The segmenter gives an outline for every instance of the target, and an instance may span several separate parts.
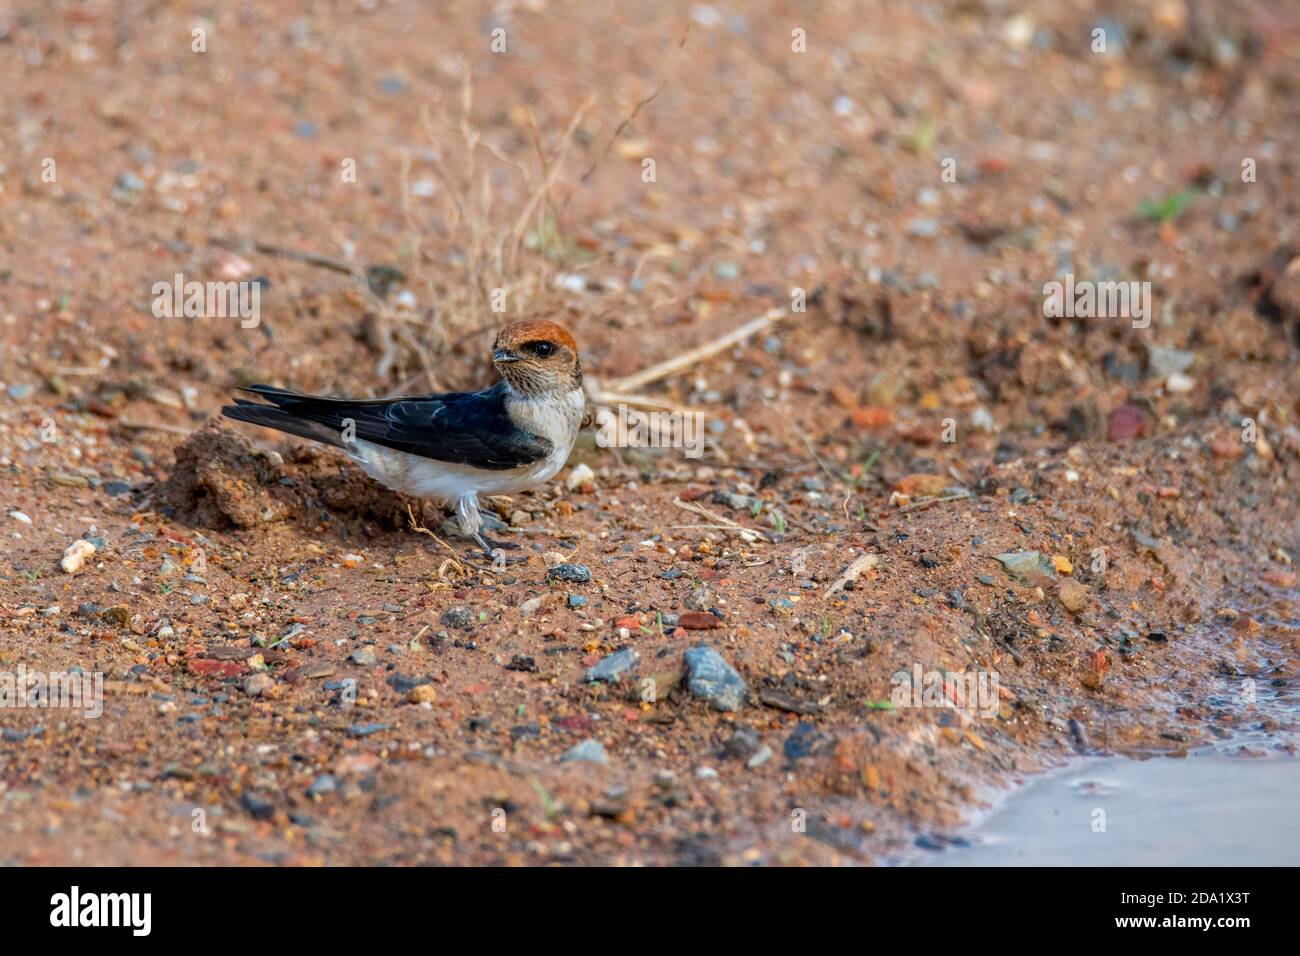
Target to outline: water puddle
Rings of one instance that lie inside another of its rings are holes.
[[[917,839],[918,850],[895,863],[926,866],[1135,866],[1300,865],[1300,762],[1294,742],[1300,721],[1300,696],[1290,680],[1268,680],[1269,669],[1257,667],[1259,690],[1244,703],[1237,675],[1229,667],[1223,688],[1205,699],[1216,714],[1233,716],[1231,732],[1218,729],[1219,742],[1178,757],[1094,757],[1071,762],[1069,767],[1031,779],[1026,785],[995,801],[992,809],[955,835],[933,834]],[[1296,620],[1268,621],[1275,630],[1293,633],[1299,629]]]
[[[1088,760],[1059,774],[1036,779],[1012,795],[947,848],[912,861],[916,865],[973,866],[1109,866],[1300,865],[1300,815],[1294,811],[1300,795],[1300,759],[1292,757],[1248,758],[1205,752],[1178,759],[1160,757],[1143,760],[1112,758]]]

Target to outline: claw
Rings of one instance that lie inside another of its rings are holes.
[[[508,557],[502,552],[502,547],[519,547],[508,543],[495,542],[481,534],[476,534],[472,537],[478,545],[483,555],[493,564],[494,568],[504,564],[515,564],[527,562],[528,558],[524,556]]]

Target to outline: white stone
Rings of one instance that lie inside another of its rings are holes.
[[[565,482],[565,486],[568,491],[572,492],[589,485],[594,485],[596,476],[591,468],[583,462],[573,468]]]
[[[83,539],[77,539],[65,551],[60,564],[63,571],[69,574],[73,574],[80,570],[87,558],[96,553],[96,548],[92,543]]]

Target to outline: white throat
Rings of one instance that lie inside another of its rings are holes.
[[[558,471],[571,450],[581,423],[585,406],[585,394],[579,386],[563,392],[540,395],[527,395],[519,393],[508,385],[504,404],[508,415],[516,426],[551,442],[555,449],[553,453],[561,458]]]

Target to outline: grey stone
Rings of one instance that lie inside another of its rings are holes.
[[[594,739],[588,738],[569,749],[560,758],[560,762],[589,762],[608,765],[608,757],[604,747],[600,742]]]
[[[636,668],[640,661],[640,656],[637,650],[631,647],[626,647],[607,656],[587,670],[586,679],[589,682],[601,681],[612,682],[616,680],[623,674]]]
[[[473,628],[475,621],[475,615],[472,608],[464,606],[455,606],[444,612],[439,622],[449,627],[463,630]]]
[[[747,760],[760,750],[761,742],[757,733],[749,727],[739,727],[733,733],[724,746],[723,751],[725,756],[740,760]]]
[[[1148,370],[1152,377],[1162,379],[1175,374],[1186,372],[1196,362],[1196,355],[1192,352],[1163,346],[1153,343],[1147,343],[1148,363]]]
[[[592,579],[591,570],[584,564],[560,563],[549,569],[548,576],[553,579],[575,583],[589,583]]]
[[[327,774],[323,774],[318,776],[307,791],[307,795],[311,797],[321,797],[336,791],[338,787],[338,781],[333,775]]]
[[[688,673],[688,688],[693,695],[706,701],[713,709],[721,711],[736,711],[743,707],[747,688],[745,682],[738,672],[714,649],[706,645],[699,645],[686,651],[684,657]]]

